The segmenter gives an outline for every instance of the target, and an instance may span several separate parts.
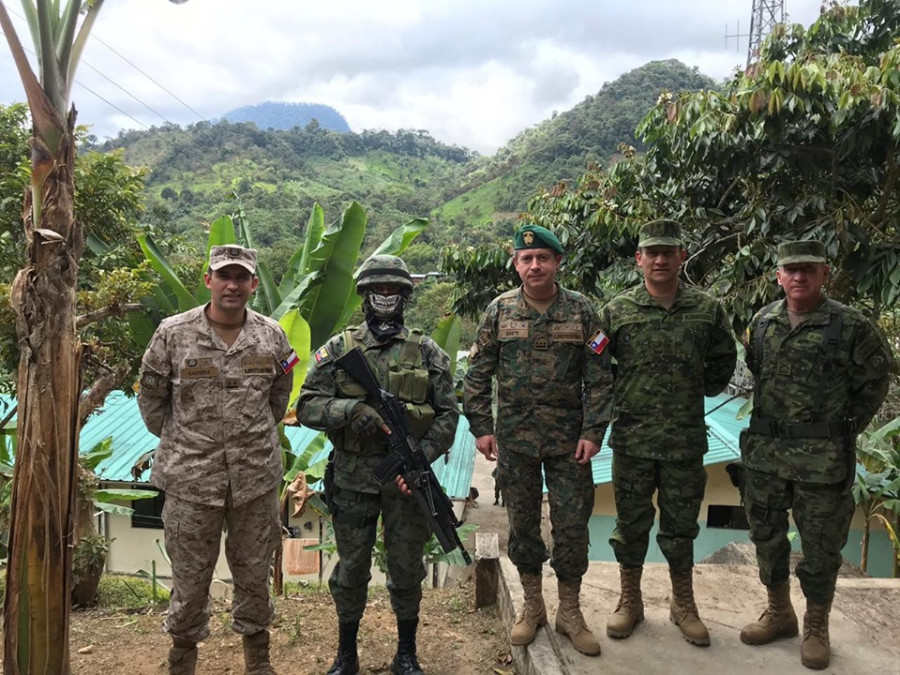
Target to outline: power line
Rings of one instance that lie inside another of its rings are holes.
[[[98,36],[93,36],[93,39],[100,43],[138,71],[157,86],[190,111],[201,121],[205,121],[206,117],[197,111],[163,85],[157,81],[138,66],[116,50]]]
[[[102,72],[90,64],[84,61],[81,62],[90,68],[124,93],[143,106],[148,110],[159,117],[165,122],[169,124],[175,124],[149,105],[117,83]],[[79,82],[80,87],[87,89],[83,84]]]

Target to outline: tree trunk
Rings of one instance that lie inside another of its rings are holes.
[[[21,352],[18,376],[18,449],[15,466],[4,615],[4,672],[8,675],[35,673],[65,675],[69,673],[69,619],[74,506],[77,471],[78,406],[80,389],[80,347],[76,342],[75,313],[77,270],[83,244],[82,235],[73,218],[73,109],[57,147],[48,147],[35,130],[32,140],[32,186],[25,192],[24,221],[27,240],[28,264],[15,278],[11,294]]]

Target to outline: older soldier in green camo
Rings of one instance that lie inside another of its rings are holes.
[[[478,449],[489,461],[497,461],[510,526],[508,552],[520,575],[526,601],[509,637],[513,645],[528,645],[547,620],[542,593],[542,564],[550,557],[541,536],[542,470],[546,478],[553,541],[551,565],[557,576],[560,603],[555,629],[568,636],[576,650],[589,655],[599,655],[601,646],[586,625],[579,603],[581,580],[588,566],[588,522],[593,508],[594,492],[590,461],[598,451],[608,423],[611,381],[606,343],[593,303],[581,294],[560,287],[554,280],[564,252],[557,237],[544,227],[528,224],[516,231],[514,263],[523,285],[494,299],[484,314],[470,356],[470,366],[465,378],[465,408]],[[492,381],[497,378],[497,425],[492,416]]]
[[[363,296],[364,325],[337,334],[315,353],[298,402],[297,417],[303,425],[325,431],[335,448],[326,477],[326,497],[331,512],[339,559],[329,581],[339,620],[339,645],[336,660],[328,671],[329,675],[354,675],[359,672],[357,633],[366,603],[372,553],[379,513],[383,521],[391,603],[397,619],[398,646],[390,668],[393,674],[422,675],[416,653],[416,635],[425,569],[423,561],[424,546],[432,531],[401,477],[381,488],[370,474],[388,454],[386,435],[390,431],[377,411],[379,404],[334,361],[356,345],[362,349],[381,386],[406,404],[409,425],[430,462],[449,451],[455,437],[459,412],[447,355],[429,338],[404,326],[403,310],[414,287],[404,261],[395,256],[379,255],[369,258],[360,268],[356,292]]]
[[[746,468],[744,500],[758,561],[760,580],[768,590],[768,605],[759,620],[744,627],[740,637],[745,644],[756,645],[799,634],[799,626],[790,598],[790,544],[787,536],[789,508],[799,531],[804,559],[795,568],[807,601],[800,658],[805,667],[823,670],[830,661],[828,619],[854,506],[851,490],[856,465],[855,444],[857,433],[868,425],[887,395],[891,370],[896,370],[895,360],[881,331],[858,311],[827,298],[821,291],[829,273],[824,245],[817,241],[783,242],[778,249],[778,282],[786,296],[756,313],[745,333],[746,362],[754,376],[754,407],[749,427],[742,436],[742,457]]]
[[[702,646],[710,645],[709,632],[699,617],[692,589],[693,543],[699,532],[697,520],[707,478],[702,459],[708,448],[704,418],[704,397],[718,394],[726,388],[736,365],[736,345],[722,306],[715,298],[678,280],[678,274],[687,252],[682,248],[680,226],[672,220],[656,220],[641,227],[636,258],[645,282],[616,296],[601,311],[601,324],[607,332],[616,373],[613,420],[609,445],[614,449],[612,475],[617,514],[616,527],[610,541],[620,566],[621,595],[613,615],[608,619],[607,633],[614,638],[627,638],[644,616],[640,583],[654,518],[653,495],[656,491],[660,522],[657,542],[668,563],[673,591],[669,615],[689,643]]]

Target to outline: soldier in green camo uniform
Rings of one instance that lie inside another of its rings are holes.
[[[594,492],[590,461],[598,451],[608,423],[611,381],[606,343],[593,303],[581,294],[560,287],[554,280],[564,252],[557,237],[544,227],[527,224],[516,232],[514,263],[523,285],[494,299],[485,312],[470,354],[470,366],[465,378],[465,411],[476,439],[476,448],[490,461],[499,460],[498,480],[502,487],[510,525],[508,552],[520,575],[526,602],[510,634],[512,645],[526,645],[534,640],[537,628],[548,621],[542,595],[542,564],[550,557],[541,536],[542,468],[546,478],[553,540],[551,564],[557,576],[560,603],[555,629],[568,636],[577,650],[589,655],[599,655],[601,646],[586,625],[579,604],[581,580],[588,566],[588,521],[593,508]],[[492,416],[492,379],[497,378],[497,425]]]
[[[381,488],[370,475],[388,454],[387,427],[377,410],[379,404],[334,361],[355,346],[361,347],[381,386],[406,404],[408,422],[430,462],[449,451],[455,437],[459,413],[447,355],[429,338],[404,326],[403,310],[414,287],[404,262],[396,256],[379,255],[369,258],[360,268],[356,292],[363,296],[365,324],[336,335],[315,353],[297,405],[297,418],[303,425],[325,431],[335,448],[326,477],[326,497],[331,512],[339,559],[329,581],[339,620],[339,645],[336,660],[328,671],[329,675],[353,675],[359,672],[357,633],[366,603],[372,556],[379,513],[383,520],[391,603],[397,619],[398,647],[390,671],[396,674],[421,675],[416,653],[416,638],[422,582],[426,575],[423,560],[424,546],[432,531],[401,477]]]
[[[610,541],[620,566],[621,595],[614,613],[608,619],[607,633],[614,638],[627,638],[644,616],[640,583],[654,518],[653,495],[656,491],[660,518],[657,542],[668,563],[673,591],[669,614],[688,642],[701,646],[710,645],[709,632],[699,617],[692,590],[693,542],[700,531],[697,520],[707,478],[702,459],[708,448],[704,418],[704,397],[718,394],[726,388],[736,365],[736,345],[722,306],[715,298],[678,280],[678,274],[685,257],[679,224],[668,219],[646,223],[640,230],[636,258],[645,282],[614,297],[601,311],[601,322],[608,335],[616,372],[613,420],[609,445],[614,449],[612,475],[617,514],[616,527]]]
[[[829,273],[824,245],[817,241],[783,242],[778,249],[777,279],[786,296],[755,314],[745,334],[746,362],[754,376],[754,407],[749,427],[742,435],[742,458],[746,468],[744,498],[752,539],[756,546],[760,580],[768,590],[768,606],[758,621],[745,626],[740,637],[745,644],[756,645],[798,635],[798,623],[790,598],[790,544],[787,536],[789,508],[799,531],[804,559],[795,568],[807,601],[801,652],[802,665],[814,669],[826,668],[830,659],[828,618],[854,507],[851,489],[856,467],[855,436],[870,423],[887,394],[891,370],[897,370],[891,350],[879,329],[858,311],[825,297],[822,290]]]

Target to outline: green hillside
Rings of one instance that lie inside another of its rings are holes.
[[[573,180],[583,173],[589,162],[605,163],[614,157],[621,142],[642,150],[642,145],[633,135],[638,122],[656,102],[662,91],[674,92],[716,88],[715,81],[676,60],[651,62],[625,74],[613,82],[605,84],[598,94],[588,97],[573,108],[520,133],[479,169],[468,176],[469,189],[434,211],[435,220],[459,227],[464,219],[470,226],[507,222],[509,213],[525,211],[528,200],[539,187],[552,185],[561,180]]]
[[[492,157],[481,157],[469,149],[441,144],[424,131],[335,133],[314,122],[287,130],[259,129],[255,123],[203,122],[184,128],[168,125],[141,132],[130,131],[96,149],[103,151],[120,150],[129,166],[148,167],[146,225],[199,242],[205,239],[204,226],[223,214],[240,208],[256,234],[256,244],[276,273],[284,262],[285,251],[296,249],[314,202],[320,203],[331,221],[354,199],[364,206],[370,222],[365,252],[398,225],[417,217],[430,217],[433,223],[410,252],[414,271],[425,272],[437,268],[442,247],[449,242],[475,244],[510,236],[518,215],[538,188],[578,177],[589,162],[608,162],[622,141],[640,148],[633,130],[662,92],[714,87],[713,81],[677,61],[653,62],[629,72],[574,107],[520,133]]]

